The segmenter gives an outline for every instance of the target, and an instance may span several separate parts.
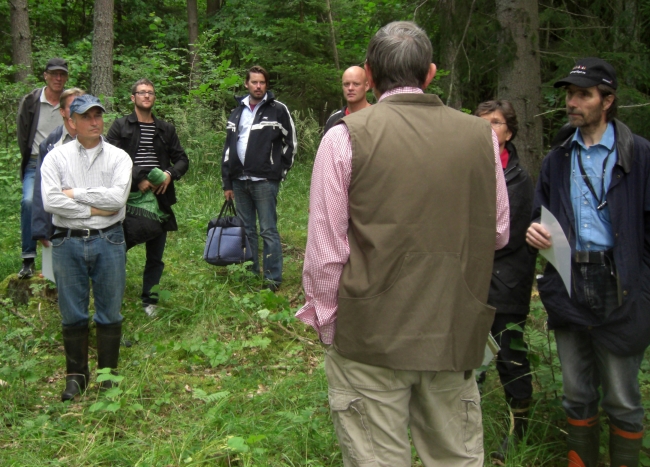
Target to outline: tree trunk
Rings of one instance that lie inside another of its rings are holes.
[[[327,9],[328,19],[332,44],[333,57],[335,66],[338,72],[340,70],[339,59],[336,41],[335,30],[334,26],[330,0],[325,0]]]
[[[462,105],[459,55],[462,49],[465,36],[471,20],[474,3],[464,0],[440,0],[439,5],[441,9],[440,16],[440,33],[441,41],[440,46],[441,68],[450,73],[442,79],[442,87],[446,93],[445,105],[459,110]]]
[[[102,95],[108,97],[113,97],[113,24],[114,0],[96,0],[94,6],[94,23],[91,84],[91,93],[96,96]],[[105,104],[110,106],[110,102],[106,101]]]
[[[501,59],[498,75],[498,97],[511,102],[517,114],[519,130],[515,142],[521,161],[535,180],[538,175],[543,157],[542,136],[542,117],[534,117],[540,113],[541,95],[540,61],[539,54],[539,25],[538,4],[537,0],[497,0],[497,18],[502,29],[499,39],[499,55]]]
[[[28,0],[9,0],[10,7],[13,60],[13,64],[19,68],[15,75],[16,81],[24,81],[32,72],[31,45],[31,39],[29,23],[28,4]]]
[[[190,89],[193,89],[198,81],[199,68],[200,60],[197,43],[198,43],[198,13],[197,0],[188,0],[187,3],[189,51],[190,65],[190,76],[189,85]]]
[[[215,15],[222,8],[225,3],[225,0],[207,0],[206,13],[207,17],[209,18]]]

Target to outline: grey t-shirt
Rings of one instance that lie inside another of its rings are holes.
[[[43,88],[40,99],[40,112],[31,153],[33,155],[38,155],[39,151],[39,146],[55,128],[63,124],[63,120],[59,111],[60,106],[58,102],[54,107],[48,102],[45,96],[45,88]]]

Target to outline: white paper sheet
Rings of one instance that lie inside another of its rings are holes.
[[[541,225],[550,233],[552,244],[550,248],[543,250],[539,250],[539,253],[553,265],[560,275],[570,296],[571,296],[571,251],[569,243],[560,224],[552,213],[542,205],[541,220]]]
[[[54,283],[55,282],[53,271],[52,260],[52,246],[48,247],[42,246],[42,273],[44,277]]]

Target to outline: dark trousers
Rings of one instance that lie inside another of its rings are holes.
[[[526,323],[526,315],[516,314],[504,314],[496,313],[491,330],[492,334],[501,349],[497,356],[496,365],[505,393],[506,400],[510,403],[514,400],[525,400],[532,397],[532,377],[529,362],[527,358],[527,346],[524,341],[523,331]],[[507,328],[508,323],[518,324],[522,331]]]
[[[157,304],[158,300],[158,292],[150,292],[153,287],[159,284],[164,268],[164,263],[162,260],[165,248],[167,232],[163,232],[162,234],[155,238],[146,242],[145,246],[146,250],[146,261],[143,276],[143,285],[141,298],[144,305]]]

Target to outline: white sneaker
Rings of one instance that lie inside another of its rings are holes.
[[[149,304],[147,305],[143,304],[143,309],[146,314],[150,317],[155,317],[157,314],[157,305],[153,304]]]

